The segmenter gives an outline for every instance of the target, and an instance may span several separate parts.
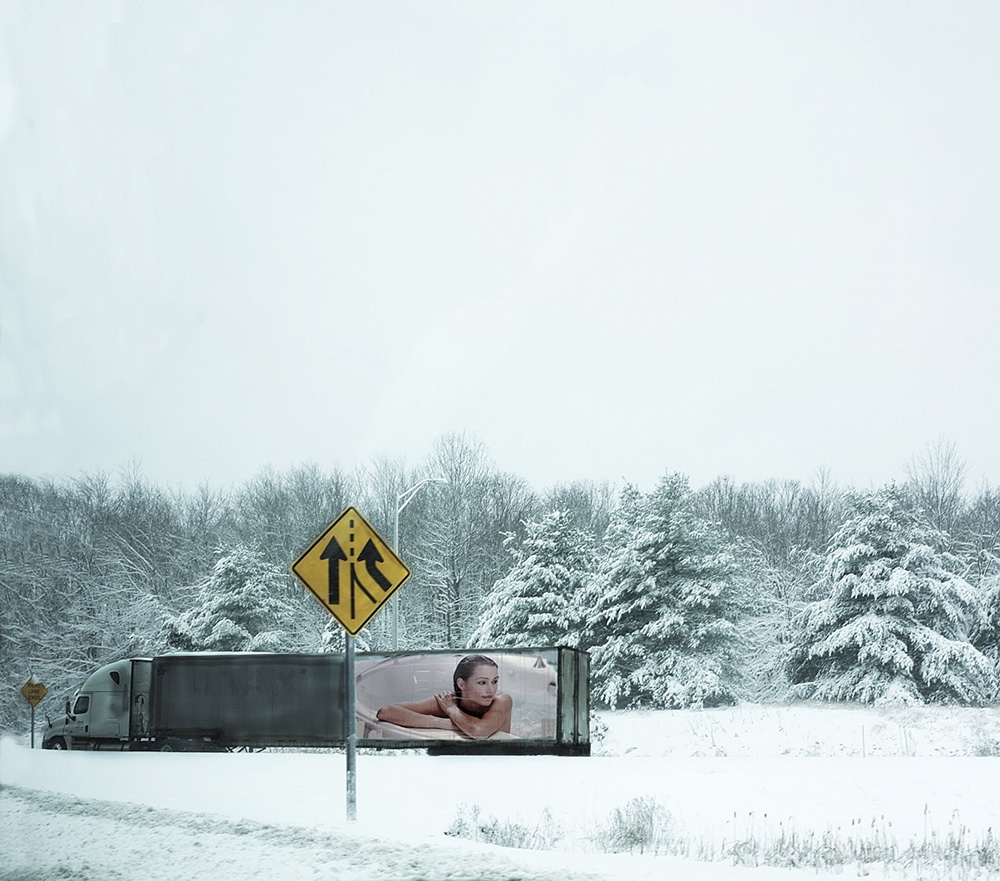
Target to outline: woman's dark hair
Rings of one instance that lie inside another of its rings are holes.
[[[470,655],[461,659],[455,669],[453,676],[453,682],[454,692],[458,698],[462,697],[461,690],[458,684],[458,679],[467,680],[471,676],[477,666],[484,665],[491,666],[498,669],[497,663],[488,657],[481,655]]]

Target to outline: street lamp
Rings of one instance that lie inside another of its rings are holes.
[[[448,483],[445,477],[432,477],[424,479],[397,496],[397,505],[394,524],[393,549],[399,555],[399,518],[401,513],[422,487],[431,482]],[[398,645],[399,603],[397,591],[392,597],[390,601],[392,605],[392,650],[396,652]]]

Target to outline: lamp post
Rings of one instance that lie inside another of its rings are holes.
[[[399,518],[401,513],[422,487],[431,482],[448,483],[445,477],[430,477],[422,480],[397,496],[397,505],[394,524],[393,549],[399,555]],[[395,593],[390,600],[392,607],[392,650],[396,651],[398,647],[399,604],[398,593]]]

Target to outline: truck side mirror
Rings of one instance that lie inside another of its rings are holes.
[[[73,720],[76,718],[72,715],[71,708],[71,701],[67,699],[65,706],[65,714],[68,720]]]

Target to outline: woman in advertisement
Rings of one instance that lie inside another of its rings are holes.
[[[381,707],[376,714],[378,720],[410,728],[455,730],[471,739],[487,739],[499,732],[510,733],[513,702],[510,696],[499,691],[499,669],[495,661],[483,655],[469,655],[460,660],[453,674],[453,691],[442,692],[418,701],[396,703]]]

